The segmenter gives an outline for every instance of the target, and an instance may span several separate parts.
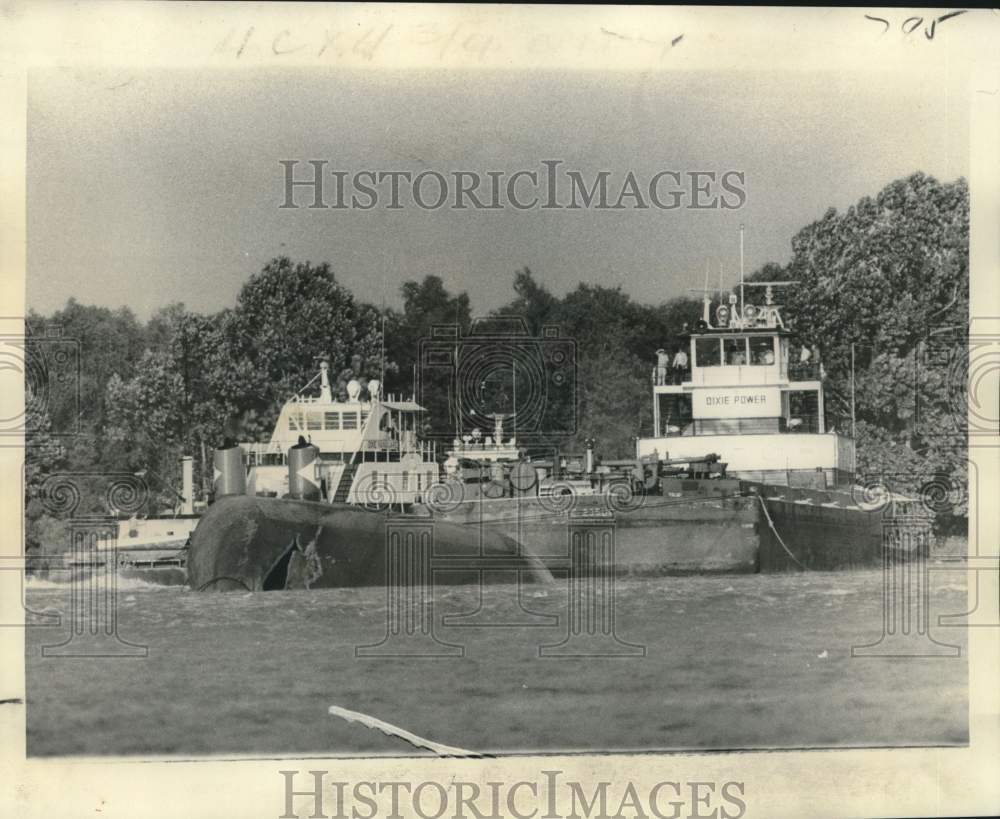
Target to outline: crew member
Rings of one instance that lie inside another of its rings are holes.
[[[688,368],[688,357],[682,346],[678,346],[672,362],[673,370],[673,384],[681,384]]]
[[[667,372],[669,365],[669,355],[662,347],[656,351],[657,358],[656,373],[656,385],[665,385],[667,382]]]

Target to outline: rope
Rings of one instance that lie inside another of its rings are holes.
[[[410,732],[379,719],[362,713],[333,705],[328,708],[328,713],[341,718],[350,723],[358,723],[370,728],[375,729],[387,735],[402,739],[417,747],[433,751],[440,756],[457,757],[483,757],[483,754],[437,743],[418,736]]]
[[[767,509],[764,498],[760,495],[758,495],[761,505],[770,528],[773,532],[779,543],[790,558],[801,568],[806,571],[806,568],[795,556],[789,549],[782,539],[776,529]]]

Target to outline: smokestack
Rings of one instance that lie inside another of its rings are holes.
[[[194,515],[194,492],[193,469],[193,457],[187,454],[181,458],[182,470],[182,490],[183,500],[181,508],[181,514],[186,515]]]
[[[216,499],[233,495],[242,495],[246,493],[246,472],[242,450],[234,441],[226,439],[223,448],[214,449],[214,470],[213,489]]]

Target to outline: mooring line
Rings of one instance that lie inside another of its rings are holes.
[[[469,757],[480,758],[488,755],[442,744],[423,738],[392,724],[366,714],[337,706],[333,705],[328,708],[328,713],[341,718],[350,723],[358,723],[370,728],[375,729],[387,735],[402,739],[417,747],[432,751],[440,756],[451,757]]]
[[[764,498],[758,494],[757,496],[760,502],[766,518],[771,529],[774,533],[779,543],[791,559],[801,568],[806,571],[806,568],[795,556],[789,549],[782,539],[775,526],[768,512]]]

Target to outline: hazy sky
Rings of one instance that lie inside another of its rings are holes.
[[[707,260],[715,283],[721,261],[731,282],[738,275],[738,224],[746,223],[746,269],[789,258],[793,233],[833,206],[841,210],[896,178],[921,170],[947,181],[969,173],[965,100],[930,82],[911,83],[869,72],[852,74],[696,73],[645,74],[488,72],[407,74],[286,69],[255,71],[35,72],[28,87],[28,304],[43,313],[55,310],[71,296],[85,303],[131,307],[142,319],[174,300],[205,312],[232,305],[241,284],[275,255],[331,264],[341,281],[364,300],[399,305],[399,283],[435,273],[452,289],[469,291],[476,312],[485,312],[510,299],[514,271],[528,265],[547,287],[560,295],[580,281],[621,286],[642,302],[660,302],[702,285]],[[645,180],[660,170],[744,171],[747,202],[741,210],[497,210],[283,210],[283,159],[324,159],[337,170],[477,171],[541,170],[541,160],[558,159],[587,175],[608,169],[615,192],[629,169]]]

